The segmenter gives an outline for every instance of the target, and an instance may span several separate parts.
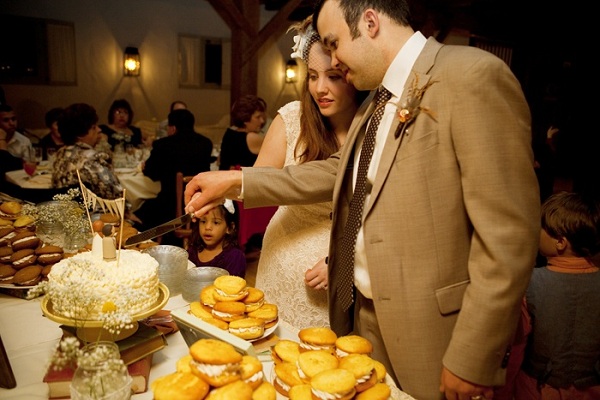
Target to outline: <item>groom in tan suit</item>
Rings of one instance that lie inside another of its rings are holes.
[[[503,61],[484,51],[466,46],[447,46],[410,29],[407,1],[325,0],[317,5],[314,20],[322,40],[331,51],[333,67],[341,68],[357,89],[387,89],[391,94],[376,132],[373,156],[367,171],[367,191],[353,265],[355,293],[353,306],[345,312],[339,297],[342,292],[342,244],[355,185],[361,148],[375,106],[370,96],[358,111],[342,151],[328,159],[282,169],[256,168],[198,175],[186,188],[187,209],[200,215],[226,198],[243,197],[245,207],[285,204],[303,204],[333,200],[331,245],[329,260],[329,290],[331,327],[340,335],[354,331],[375,341],[374,357],[383,361],[404,391],[418,399],[491,399],[494,386],[503,385],[511,341],[519,316],[520,306],[536,257],[540,229],[538,188],[533,166],[529,109],[517,79]]]

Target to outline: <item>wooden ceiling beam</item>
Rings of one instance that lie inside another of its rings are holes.
[[[257,30],[253,28],[246,18],[234,3],[232,0],[207,0],[222,18],[231,30],[242,30],[249,38],[254,39],[257,35]]]
[[[274,35],[278,35],[286,31],[289,27],[289,23],[288,18],[293,11],[301,4],[303,0],[289,0],[277,13],[260,31],[255,40],[253,40],[251,45],[245,50],[242,58],[242,62],[245,63],[255,55],[263,44],[271,37]]]

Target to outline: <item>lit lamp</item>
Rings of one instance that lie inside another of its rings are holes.
[[[139,53],[138,48],[134,47],[126,47],[124,55],[124,60],[123,64],[124,68],[124,76],[139,76],[140,70],[140,57]]]
[[[285,82],[288,83],[296,83],[298,79],[298,66],[297,61],[293,59],[289,59],[286,64],[285,75]]]

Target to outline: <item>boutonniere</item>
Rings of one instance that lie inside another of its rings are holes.
[[[412,87],[409,89],[407,98],[398,108],[397,115],[400,123],[395,133],[395,138],[397,138],[404,134],[405,130],[412,124],[421,111],[422,112],[428,115],[432,118],[437,121],[435,113],[426,106],[421,106],[420,104],[423,96],[426,90],[437,81],[430,82],[420,88],[418,86],[418,76],[416,76],[412,83]]]

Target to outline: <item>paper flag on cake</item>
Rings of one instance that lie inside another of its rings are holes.
[[[83,199],[83,203],[86,208],[93,210],[95,210],[98,205],[101,208],[103,212],[118,215],[121,220],[124,216],[125,212],[125,197],[120,198],[112,200],[102,198],[98,196],[93,192],[87,188],[81,180],[79,173],[79,171],[77,171],[80,186]]]

